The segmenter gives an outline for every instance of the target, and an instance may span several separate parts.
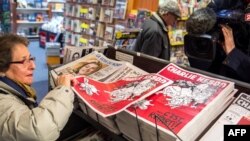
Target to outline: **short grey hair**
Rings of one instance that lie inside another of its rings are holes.
[[[186,29],[188,33],[193,34],[203,34],[211,30],[214,26],[216,22],[216,13],[210,8],[202,8],[197,10],[193,13],[192,13],[186,23]]]
[[[179,7],[177,1],[178,0],[164,0],[163,2],[159,3],[158,12],[160,15],[163,15],[169,12],[179,17],[181,16]]]

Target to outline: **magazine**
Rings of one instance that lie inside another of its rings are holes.
[[[98,81],[82,76],[76,77],[78,84],[73,87],[73,89],[78,96],[93,110],[101,116],[106,117],[114,115],[124,110],[128,107],[134,103],[147,97],[158,91],[172,83],[172,81],[162,76],[155,74],[150,74],[141,76],[133,77],[129,77],[112,82],[106,83]]]
[[[99,21],[107,23],[112,23],[113,21],[113,17],[114,9],[110,8],[106,8],[102,7],[100,12],[100,16]]]
[[[108,58],[104,56],[101,52],[102,52],[107,48],[103,47],[77,47],[67,46],[66,48],[65,46],[65,51],[64,60],[66,64],[57,68],[53,69],[50,73],[53,79],[56,79],[58,75],[70,73],[76,76],[82,75],[87,76],[95,80],[106,82],[115,81],[122,78],[127,77],[133,77],[146,74],[148,73],[127,62],[121,61],[116,61]],[[84,70],[86,64],[89,68],[90,66],[92,71],[90,71]],[[54,86],[54,83],[50,85]]]
[[[133,50],[134,45],[136,41],[136,39],[140,31],[140,29],[135,29],[131,30],[125,29],[122,31],[117,31],[115,35],[115,47],[121,48],[129,50]]]
[[[245,93],[241,93],[227,109],[220,117],[215,123],[201,139],[201,141],[209,141],[214,140],[223,141],[224,139],[223,129],[224,125],[247,125],[245,124],[250,125],[250,119],[243,116],[249,116],[250,114],[250,107],[249,109],[250,101],[250,95]]]
[[[104,80],[109,76],[114,73],[118,70],[124,67],[125,63],[125,62],[118,61],[112,60],[106,57],[101,53],[99,53],[96,51],[94,51],[94,52],[74,61],[64,65],[52,70],[51,71],[52,78],[56,79],[58,76],[58,75],[70,73],[76,76],[87,76],[90,78],[97,80]],[[87,68],[91,68],[92,69],[87,69]]]
[[[114,6],[115,0],[102,0],[102,3],[100,4],[105,5]]]
[[[85,114],[89,116],[114,133],[119,134],[120,132],[120,131],[117,126],[114,119],[116,118],[114,117],[116,116],[106,117],[105,118],[99,115],[88,106],[81,100],[79,102],[80,107]],[[126,62],[126,64],[124,67],[124,68],[119,69],[117,72],[110,76],[105,80],[105,82],[109,82],[116,81],[123,78],[128,77],[134,77],[143,75],[148,74],[148,73],[135,66],[131,64]]]
[[[137,28],[138,28],[142,27],[142,23],[151,16],[151,12],[149,10],[145,9],[139,9],[137,13],[136,21],[135,24]]]
[[[123,78],[130,77],[134,77],[142,75],[144,75],[148,74],[148,73],[144,71],[129,63],[126,63],[126,64],[123,68],[119,70],[114,74],[110,76],[110,77],[105,80],[105,82],[109,82],[116,81]]]
[[[65,73],[71,73],[77,76],[78,76],[75,71],[74,73],[74,68],[77,68],[77,64],[81,62],[87,62],[91,60],[98,60],[103,64],[103,68],[99,69],[99,72],[105,74],[105,76],[99,78],[102,81],[108,82],[111,81],[116,81],[124,77],[133,77],[143,75],[148,73],[126,62],[116,61],[106,58],[103,54],[95,52],[96,51],[92,50],[94,52],[90,53],[91,49],[92,48],[86,47],[74,47],[68,46],[65,48],[69,50],[67,51],[71,51],[73,52],[68,53],[73,55],[75,52],[75,50],[79,50],[80,55],[81,54],[81,50],[86,52],[82,53],[83,54],[87,55],[83,57],[73,61],[73,62],[66,64],[51,71],[50,76],[51,74],[51,78],[53,78],[52,75],[53,73],[54,79],[56,78],[58,74]],[[80,100],[79,104],[84,113],[91,117],[93,119],[97,121],[101,124],[106,127],[110,130],[115,133],[120,133],[119,129],[118,129],[113,117],[105,118],[99,115],[94,111],[87,105],[86,105],[84,101]],[[54,81],[50,78],[50,82],[53,87],[54,85]],[[88,50],[90,54],[85,53],[87,52]],[[70,57],[70,54],[68,58],[72,58],[73,56]],[[94,75],[89,75],[89,77],[93,76]],[[96,74],[93,78],[95,78]],[[98,80],[98,76],[97,79]]]
[[[249,115],[247,116],[242,116],[237,124],[238,125],[250,125],[250,116]]]
[[[64,58],[63,60],[64,64],[69,62],[74,61],[90,53],[94,50],[92,47],[80,47],[70,46],[66,46],[64,49],[65,55],[64,53]]]
[[[104,36],[105,39],[108,40],[112,40],[113,38],[114,31],[114,27],[112,26],[106,25]]]
[[[114,14],[114,18],[119,19],[125,19],[127,7],[127,0],[116,0],[115,9]]]
[[[124,123],[124,121],[130,121],[131,117],[126,113],[138,118],[142,121],[141,125],[145,132],[142,134],[149,134],[156,137],[155,128],[157,121],[157,125],[166,140],[174,140],[178,139],[187,141],[191,141],[195,140],[208,125],[210,123],[223,111],[230,102],[232,100],[234,87],[234,83],[227,81],[206,76],[185,70],[171,63],[170,64],[157,73],[175,82],[162,90],[142,101],[128,108],[122,115],[118,114],[117,117],[118,128],[133,139],[138,139],[138,132],[127,131],[132,129],[127,126],[134,126],[130,124]],[[125,115],[128,119],[124,119]],[[190,130],[192,130],[192,134],[190,134]],[[214,110],[215,106],[217,110]]]

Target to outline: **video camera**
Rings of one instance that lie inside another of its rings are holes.
[[[184,36],[184,47],[185,53],[189,59],[190,58],[195,59],[207,62],[211,62],[216,59],[216,54],[218,51],[218,46],[222,46],[219,43],[224,41],[224,37],[220,26],[222,24],[226,24],[230,26],[233,30],[236,47],[243,48],[244,48],[248,47],[249,39],[247,39],[247,35],[244,33],[248,32],[245,25],[246,24],[244,20],[244,11],[240,10],[222,10],[217,13],[216,14],[216,22],[212,29],[208,31],[205,31],[205,33],[197,34],[188,33],[188,34]],[[199,25],[202,26],[206,26],[204,25]],[[222,47],[219,48],[222,49]]]

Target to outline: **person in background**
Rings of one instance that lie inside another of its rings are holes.
[[[249,41],[250,35],[250,25],[249,21],[245,21],[238,25],[234,28],[224,25],[221,26],[225,41],[222,45],[222,46],[227,56],[223,63],[227,68],[225,70],[231,69],[233,71],[223,71],[220,74],[238,79],[245,82],[250,82],[250,75],[248,72],[250,69],[250,39]],[[241,10],[246,12],[246,10],[250,8],[250,0],[212,0],[208,5],[208,7],[213,9],[216,12],[227,9],[236,10]],[[231,72],[236,72],[236,76],[232,76]],[[247,12],[243,15],[246,16]]]
[[[240,50],[249,56],[250,56],[250,39],[249,41],[250,35],[250,20],[247,20],[246,18],[250,11],[250,0],[213,0],[206,6],[208,7],[212,9],[213,9],[214,12],[219,13],[224,13],[219,15],[225,15],[232,18],[236,18],[240,16],[241,17],[236,20],[238,21],[228,22],[231,28],[233,29],[234,39],[235,44],[239,50]],[[231,13],[228,13],[224,11],[231,11]]]
[[[249,74],[250,66],[250,57],[237,48],[234,42],[233,32],[231,28],[229,26],[225,25],[221,25],[223,34],[225,40],[223,44],[222,42],[222,46],[227,56],[223,62],[223,66],[224,65],[228,68],[233,70],[236,74],[236,76],[235,78],[242,81],[250,83],[250,72]],[[231,76],[231,72],[226,71],[222,71],[221,74],[229,77]]]
[[[35,67],[35,58],[32,57],[27,47],[28,43],[28,39],[12,34],[7,34],[0,36],[0,108],[0,127],[0,141],[13,141],[11,140],[29,141],[33,140],[40,141],[49,141],[56,140],[59,136],[61,131],[67,122],[73,110],[74,93],[71,89],[72,75],[62,75],[58,77],[57,82],[58,86],[47,94],[39,104],[36,101],[36,93],[31,86],[33,79],[33,75]]]
[[[216,12],[221,11],[219,10],[230,9],[244,9],[247,4],[248,2],[249,4],[249,0],[211,0],[209,4],[208,3],[207,7],[211,8]]]
[[[144,22],[142,26],[142,30],[138,36],[134,47],[134,51],[140,52],[157,57],[162,59],[169,60],[170,60],[170,46],[167,26],[173,26],[176,22],[178,17],[180,17],[180,11],[179,6],[176,0],[166,0],[160,4],[156,13],[154,12],[150,18]]]
[[[248,56],[243,52],[237,48],[237,44],[236,46],[234,40],[233,32],[232,28],[225,24],[221,24],[216,28],[221,28],[221,31],[224,37],[224,41],[218,41],[216,48],[216,53],[215,58],[211,63],[207,64],[208,63],[197,59],[189,58],[190,66],[193,67],[201,69],[214,73],[235,79],[246,82],[250,82],[250,75],[248,72],[250,69],[250,57]],[[210,8],[203,8],[196,11],[192,14],[190,16],[186,23],[186,26],[188,34],[211,34],[211,33],[214,29],[216,22],[216,15],[214,11]]]

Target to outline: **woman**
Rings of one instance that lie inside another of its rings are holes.
[[[222,43],[222,46],[224,50],[226,55],[227,55],[225,59],[222,64],[224,67],[225,68],[220,71],[220,74],[225,76],[240,80],[241,81],[245,82],[250,83],[250,76],[249,72],[250,68],[250,57],[245,53],[236,47],[234,40],[232,28],[227,25],[221,25],[223,35],[225,39],[224,43]]]
[[[44,98],[39,105],[37,104],[35,91],[30,86],[33,80],[33,74],[35,67],[35,58],[31,56],[31,55],[27,48],[28,42],[25,38],[12,34],[0,36],[0,108],[0,140],[3,141],[20,140],[27,141],[34,140],[49,141],[56,140],[59,136],[61,130],[62,130],[71,114],[73,109],[73,104],[74,96],[73,92],[70,88],[72,75],[65,75],[59,76],[57,81],[58,87],[48,93]]]
[[[102,68],[102,65],[99,61],[95,60],[91,60],[87,62],[80,62],[76,67],[75,65],[75,69],[73,71],[78,75],[85,75],[87,76],[95,72],[96,72]]]

